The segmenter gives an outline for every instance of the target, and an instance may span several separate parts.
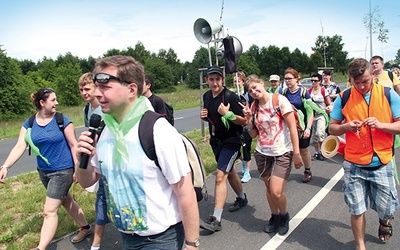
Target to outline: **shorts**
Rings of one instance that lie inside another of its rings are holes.
[[[326,123],[325,118],[321,115],[316,117],[315,116],[312,127],[313,134],[312,132],[312,137],[311,142],[314,144],[321,142],[325,139],[325,127]]]
[[[235,161],[239,158],[240,154],[239,150],[232,149],[228,148],[220,148],[219,155],[218,153],[218,158],[216,159],[217,163],[217,169],[218,169],[224,172],[230,172],[234,169],[233,167],[235,163]]]
[[[107,215],[107,206],[105,194],[104,185],[103,181],[100,177],[99,183],[99,187],[97,192],[96,201],[95,206],[96,204],[95,210],[96,208],[96,225],[103,226],[110,222],[110,221]]]
[[[61,170],[54,171],[50,171],[42,170],[38,169],[39,175],[42,182],[46,189],[46,196],[53,199],[63,200],[67,197],[69,190],[73,182],[73,178],[74,168],[72,168]]]
[[[288,180],[292,167],[293,153],[292,151],[284,153],[283,155],[277,156],[267,156],[255,150],[254,156],[256,163],[258,171],[262,177],[271,176],[271,175],[282,178]]]
[[[376,170],[367,170],[354,166],[351,162],[343,161],[344,175],[344,179],[343,188],[345,201],[349,208],[350,213],[353,215],[359,215],[364,213],[368,207],[368,200],[370,200],[370,207],[378,213],[380,219],[385,220],[395,213],[399,206],[397,190],[396,189],[394,177],[394,169],[392,161]]]
[[[298,132],[299,138],[299,148],[301,149],[308,148],[310,146],[310,142],[312,133],[312,129],[310,132],[310,137],[309,137],[306,139],[305,140],[302,136],[303,132],[299,133]]]

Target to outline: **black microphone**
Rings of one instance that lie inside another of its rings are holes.
[[[102,118],[100,115],[96,114],[92,114],[90,118],[89,127],[89,132],[91,132],[90,138],[91,138],[94,140],[96,133],[100,125]],[[82,154],[80,163],[79,168],[83,169],[87,169],[87,166],[89,162],[89,155],[85,154]]]

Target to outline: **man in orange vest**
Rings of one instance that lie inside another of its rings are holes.
[[[395,91],[380,84],[373,83],[372,66],[367,60],[359,58],[353,60],[348,67],[348,75],[353,87],[342,92],[334,102],[334,107],[330,115],[329,134],[338,136],[345,133],[346,139],[343,167],[344,171],[344,181],[343,188],[345,200],[351,213],[351,224],[356,244],[356,249],[366,249],[364,240],[365,232],[365,213],[368,208],[368,201],[370,201],[370,207],[379,214],[379,239],[384,242],[388,240],[392,234],[392,226],[390,222],[399,205],[394,177],[393,152],[394,134],[400,134],[400,98]],[[349,91],[346,96],[345,91]]]

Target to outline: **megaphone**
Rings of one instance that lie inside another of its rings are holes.
[[[243,50],[242,44],[239,39],[233,36],[229,36],[233,38],[233,42],[234,48],[235,58],[237,58],[242,54]],[[216,57],[220,60],[224,59],[225,55],[225,50],[224,45],[222,45],[217,49],[216,53]]]
[[[334,136],[330,135],[326,137],[322,143],[321,147],[321,151],[322,155],[326,158],[331,158],[337,154],[338,153],[342,155],[344,155],[344,148],[346,144],[346,140],[338,136]]]
[[[212,23],[210,23],[206,20],[202,18],[198,18],[195,22],[193,27],[194,33],[196,38],[200,43],[207,44],[212,40],[212,36],[222,30],[223,26],[220,22],[216,21]]]

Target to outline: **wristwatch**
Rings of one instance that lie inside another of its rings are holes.
[[[185,244],[188,246],[199,247],[200,243],[200,240],[197,238],[194,242],[190,242],[185,240]]]

